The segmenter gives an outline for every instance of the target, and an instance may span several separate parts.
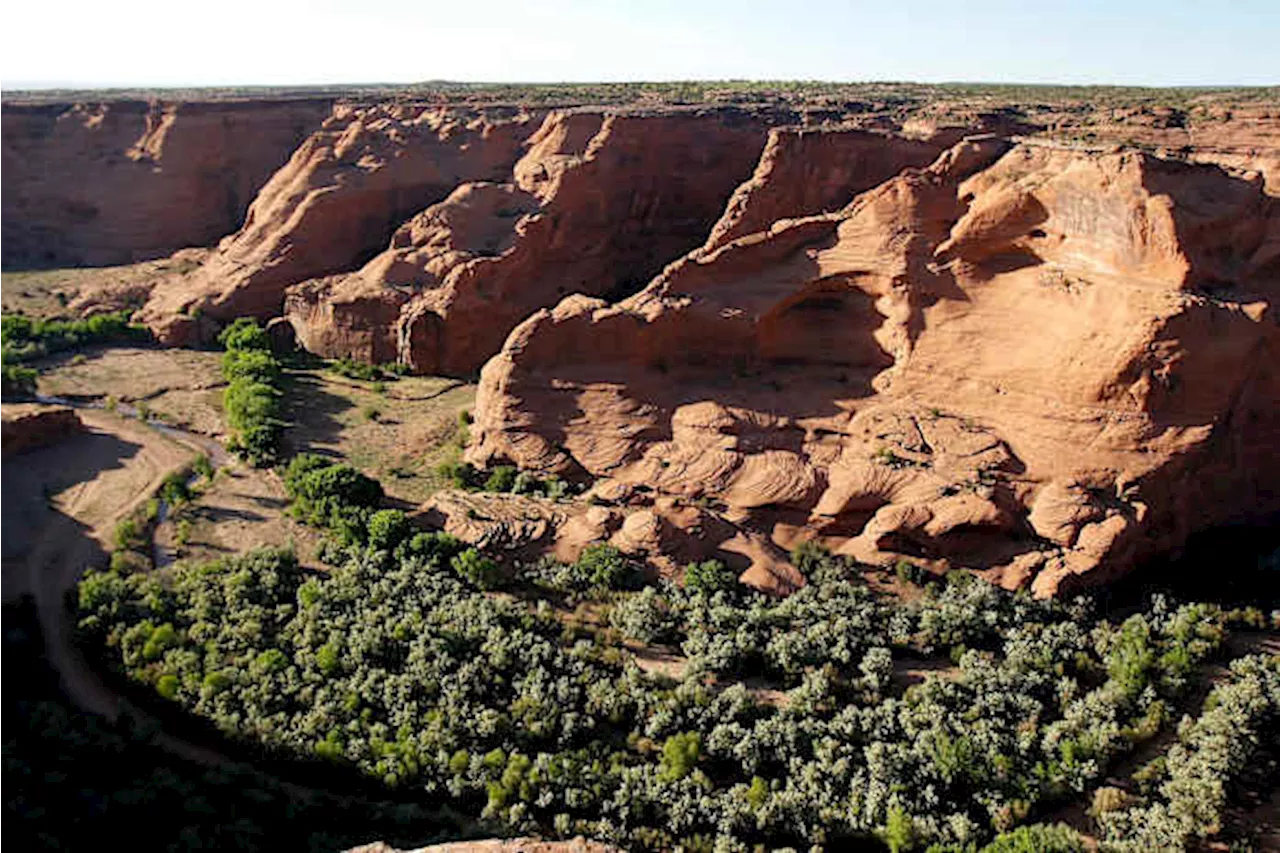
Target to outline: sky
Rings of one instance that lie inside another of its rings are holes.
[[[770,79],[846,81],[993,82],[1140,85],[1280,85],[1280,0],[984,0],[630,0],[317,0],[221,0],[212,3],[177,0],[29,0],[6,5],[0,65],[0,88],[58,85],[80,87],[149,86],[304,85],[347,83],[402,83],[438,80],[493,82],[562,82]]]

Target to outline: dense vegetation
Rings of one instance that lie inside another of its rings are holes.
[[[9,314],[0,319],[0,367],[4,396],[34,393],[38,372],[23,363],[50,355],[94,344],[148,340],[150,335],[145,327],[129,323],[130,311],[97,314],[81,320],[51,320],[33,319],[20,314]]]
[[[428,805],[367,798],[356,793],[331,794],[284,785],[267,775],[239,765],[213,766],[186,761],[154,743],[154,726],[128,713],[115,725],[70,706],[60,692],[55,674],[44,665],[34,606],[5,604],[3,646],[6,671],[3,704],[4,752],[4,839],[16,850],[79,851],[116,847],[124,840],[138,850],[296,850],[332,853],[380,837],[405,847],[485,832]]]
[[[273,354],[268,336],[254,320],[239,318],[220,333],[218,340],[226,349],[222,361],[222,373],[229,384],[224,394],[224,412],[234,435],[227,446],[253,465],[271,464],[276,458],[284,424],[282,418],[282,366]]]
[[[79,589],[82,626],[129,676],[237,737],[289,755],[351,767],[397,791],[414,790],[519,830],[586,834],[639,848],[748,849],[750,844],[837,846],[850,839],[880,839],[893,850],[1079,850],[1080,840],[1066,827],[1017,826],[1095,787],[1114,760],[1167,725],[1198,664],[1218,651],[1229,615],[1209,605],[1174,606],[1161,599],[1117,624],[1090,615],[1088,606],[1037,602],[964,579],[927,592],[911,604],[894,603],[858,584],[849,566],[820,554],[810,555],[812,584],[785,600],[769,599],[729,585],[717,566],[690,567],[686,582],[617,593],[633,576],[615,550],[599,547],[572,566],[531,568],[529,582],[609,591],[616,631],[640,641],[671,643],[688,658],[679,682],[649,677],[609,632],[568,627],[545,598],[485,594],[496,578],[484,558],[445,535],[413,532],[393,511],[375,510],[373,490],[335,465],[311,457],[286,476],[302,513],[349,535],[332,574],[309,577],[287,552],[265,551],[154,574],[89,574]],[[1274,660],[1237,664],[1246,696],[1222,695],[1199,722],[1183,726],[1183,751],[1169,756],[1167,779],[1152,796],[1105,817],[1111,844],[1140,850],[1154,832],[1177,849],[1178,839],[1209,831],[1225,784],[1276,712],[1280,673]],[[911,660],[946,653],[957,665],[903,689],[901,671]],[[751,675],[788,690],[782,703],[763,702],[739,680]],[[350,525],[341,504],[363,501],[362,524]],[[1223,725],[1242,734],[1224,748],[1217,734]]]

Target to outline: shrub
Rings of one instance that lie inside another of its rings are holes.
[[[475,488],[479,478],[479,472],[469,463],[454,460],[442,462],[437,466],[436,473],[455,488],[464,489]]]
[[[583,584],[590,587],[609,589],[621,589],[630,583],[636,574],[634,566],[616,547],[606,544],[594,544],[586,547],[573,565],[573,571]]]
[[[200,453],[192,463],[192,470],[194,475],[205,480],[212,480],[215,470],[208,456]]]
[[[121,550],[127,550],[145,547],[146,541],[139,524],[135,518],[124,518],[116,524],[113,536],[113,542],[116,549]]]
[[[417,557],[429,561],[435,561],[442,565],[451,561],[453,557],[468,549],[467,545],[452,535],[442,532],[425,532],[415,534],[410,538],[402,542],[397,549],[396,558],[401,561],[411,557]]]
[[[450,564],[457,573],[468,580],[479,589],[486,590],[496,589],[500,583],[500,571],[494,561],[482,555],[473,548],[468,548],[452,558]]]
[[[692,772],[701,754],[702,738],[698,732],[685,732],[672,735],[663,743],[660,776],[667,781],[676,781],[684,778]]]
[[[531,472],[527,471],[521,471],[515,477],[510,489],[511,492],[515,494],[527,495],[540,494],[546,492],[546,484],[539,480],[537,476]]]
[[[270,350],[270,340],[267,334],[253,318],[240,317],[222,330],[217,339],[219,344],[225,349],[230,351],[239,350]]]
[[[900,805],[894,805],[887,813],[885,825],[880,834],[886,845],[892,853],[911,850],[915,843],[915,831],[914,820]]]
[[[901,558],[895,564],[895,575],[899,583],[906,585],[920,585],[925,579],[925,571],[919,566],[904,558]]]
[[[377,366],[356,361],[348,356],[342,356],[330,365],[330,370],[338,375],[355,380],[372,382],[386,378],[382,370]]]
[[[402,511],[393,509],[384,509],[371,514],[368,521],[368,544],[372,547],[388,550],[394,549],[398,545],[408,536],[411,527],[407,517]]]
[[[191,492],[188,486],[186,474],[182,472],[172,472],[165,477],[158,491],[159,498],[170,506],[175,507],[187,502],[191,497]]]
[[[831,559],[830,551],[815,541],[806,541],[795,546],[790,553],[791,563],[798,569],[807,576],[815,572],[825,563]]]
[[[282,393],[279,387],[281,371],[278,362],[270,352],[269,338],[256,322],[247,318],[238,318],[218,336],[227,351],[223,356],[222,371],[229,384],[223,395],[224,411],[233,434],[228,446],[254,466],[274,462],[284,424],[280,419]]]
[[[737,577],[719,561],[715,559],[691,563],[685,568],[684,577],[685,588],[692,592],[709,595],[716,592],[737,589]]]
[[[221,368],[224,378],[230,381],[246,379],[265,384],[273,384],[279,380],[281,371],[280,364],[268,350],[249,349],[238,350],[227,350],[222,357]]]
[[[17,396],[28,396],[35,393],[37,385],[38,373],[35,369],[13,364],[4,364],[0,369],[2,376],[0,380],[0,396],[7,398]]]
[[[1064,824],[1047,825],[1042,823],[1017,828],[1011,832],[1003,833],[982,849],[982,853],[1083,853],[1087,849],[1083,839],[1076,831]]]
[[[484,484],[484,490],[491,492],[510,492],[515,484],[518,470],[512,466],[502,465],[494,468],[490,473]]]
[[[1096,789],[1093,794],[1089,811],[1091,817],[1096,819],[1101,815],[1108,812],[1116,811],[1125,807],[1128,803],[1128,795],[1123,789],[1110,786],[1103,786]]]
[[[674,642],[679,636],[679,615],[674,613],[669,603],[655,587],[650,586],[627,598],[610,613],[610,622],[628,638],[644,643]]]

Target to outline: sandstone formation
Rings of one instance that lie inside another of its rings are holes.
[[[555,111],[545,119],[506,182],[476,182],[460,185],[447,198],[412,217],[395,232],[389,248],[353,274],[300,285],[291,290],[286,309],[305,348],[329,356],[346,355],[373,361],[400,360],[418,372],[464,374],[477,370],[521,319],[573,292],[618,298],[636,291],[666,263],[701,243],[734,189],[750,174],[765,138],[767,117],[738,110],[682,111],[655,115],[594,110]]]
[[[619,853],[616,847],[580,838],[564,841],[545,841],[533,838],[495,839],[450,842],[404,851],[398,850],[381,841],[353,848],[346,853]]]
[[[159,285],[141,314],[165,343],[177,344],[205,337],[208,329],[241,315],[268,317],[281,312],[285,287],[304,280],[354,269],[377,252],[406,217],[446,197],[461,182],[503,179],[517,158],[522,141],[538,127],[534,115],[502,107],[489,111],[392,105],[358,106],[340,104],[258,193],[240,230],[226,238],[193,277]]]
[[[564,562],[574,562],[588,545],[606,542],[665,576],[677,576],[691,562],[715,558],[738,572],[747,584],[774,591],[790,591],[804,585],[804,578],[789,564],[786,552],[759,531],[743,530],[713,510],[669,495],[652,501],[633,488],[615,481],[602,481],[591,491],[596,501],[553,501],[539,497],[444,491],[432,497],[421,509],[417,521],[431,528],[440,529],[483,550],[517,559],[533,559],[544,553]]]
[[[908,168],[925,166],[937,157],[946,146],[932,139],[926,141],[848,127],[824,128],[787,127],[771,131],[752,178],[737,188],[706,242],[706,249],[714,249],[745,235],[766,230],[777,218],[801,216],[843,208],[856,194],[871,189]]]
[[[1273,366],[1280,347],[1280,207],[1257,180],[1136,152],[1096,153],[987,137],[963,141],[924,169],[911,169],[862,194],[839,213],[776,221],[767,229],[695,251],[619,305],[576,295],[520,324],[482,374],[471,460],[613,480],[666,495],[722,501],[735,525],[789,542],[811,530],[840,551],[875,562],[903,555],[938,566],[963,565],[987,570],[996,580],[1045,594],[1110,577],[1144,555],[1178,544],[1195,528],[1280,510],[1280,375]]]
[[[57,443],[83,430],[83,424],[74,409],[64,406],[29,403],[6,403],[0,409],[2,416],[2,451],[5,456],[16,454]]]
[[[669,572],[682,560],[717,556],[762,588],[785,590],[804,582],[785,561],[786,548],[813,537],[860,559],[974,567],[998,582],[1047,594],[1105,580],[1204,526],[1280,513],[1276,292],[1280,283],[1280,109],[1256,93],[1120,105],[1106,93],[1084,93],[1085,100],[1014,103],[994,94],[936,98],[869,87],[862,95],[714,97],[715,105],[675,105],[646,97],[602,107],[537,97],[538,106],[503,101],[503,93],[373,103],[328,99],[251,103],[5,105],[5,261],[121,259],[227,236],[215,247],[173,257],[171,275],[76,303],[101,307],[150,294],[140,317],[169,345],[204,342],[236,315],[262,318],[280,346],[465,376],[484,366],[471,458],[591,479],[605,507],[515,502],[486,516],[477,496],[443,496],[425,511],[472,541],[572,556],[590,541],[609,541]],[[251,125],[268,128],[254,144],[241,141]]]
[[[4,104],[0,146],[3,152],[3,263],[6,268],[37,266],[94,266],[129,263],[163,256],[185,247],[210,245],[239,226],[257,191],[331,110],[331,99],[216,103],[130,102],[63,104]]]

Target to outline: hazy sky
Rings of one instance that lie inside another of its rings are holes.
[[[1047,82],[1151,85],[1280,84],[1280,0],[984,0],[632,0],[365,0],[220,0],[214,3],[177,0],[26,0],[6,5],[0,84],[9,89],[33,84],[138,85],[318,84],[348,82],[410,82],[437,79],[480,81],[583,81],[711,79],[780,79]]]

